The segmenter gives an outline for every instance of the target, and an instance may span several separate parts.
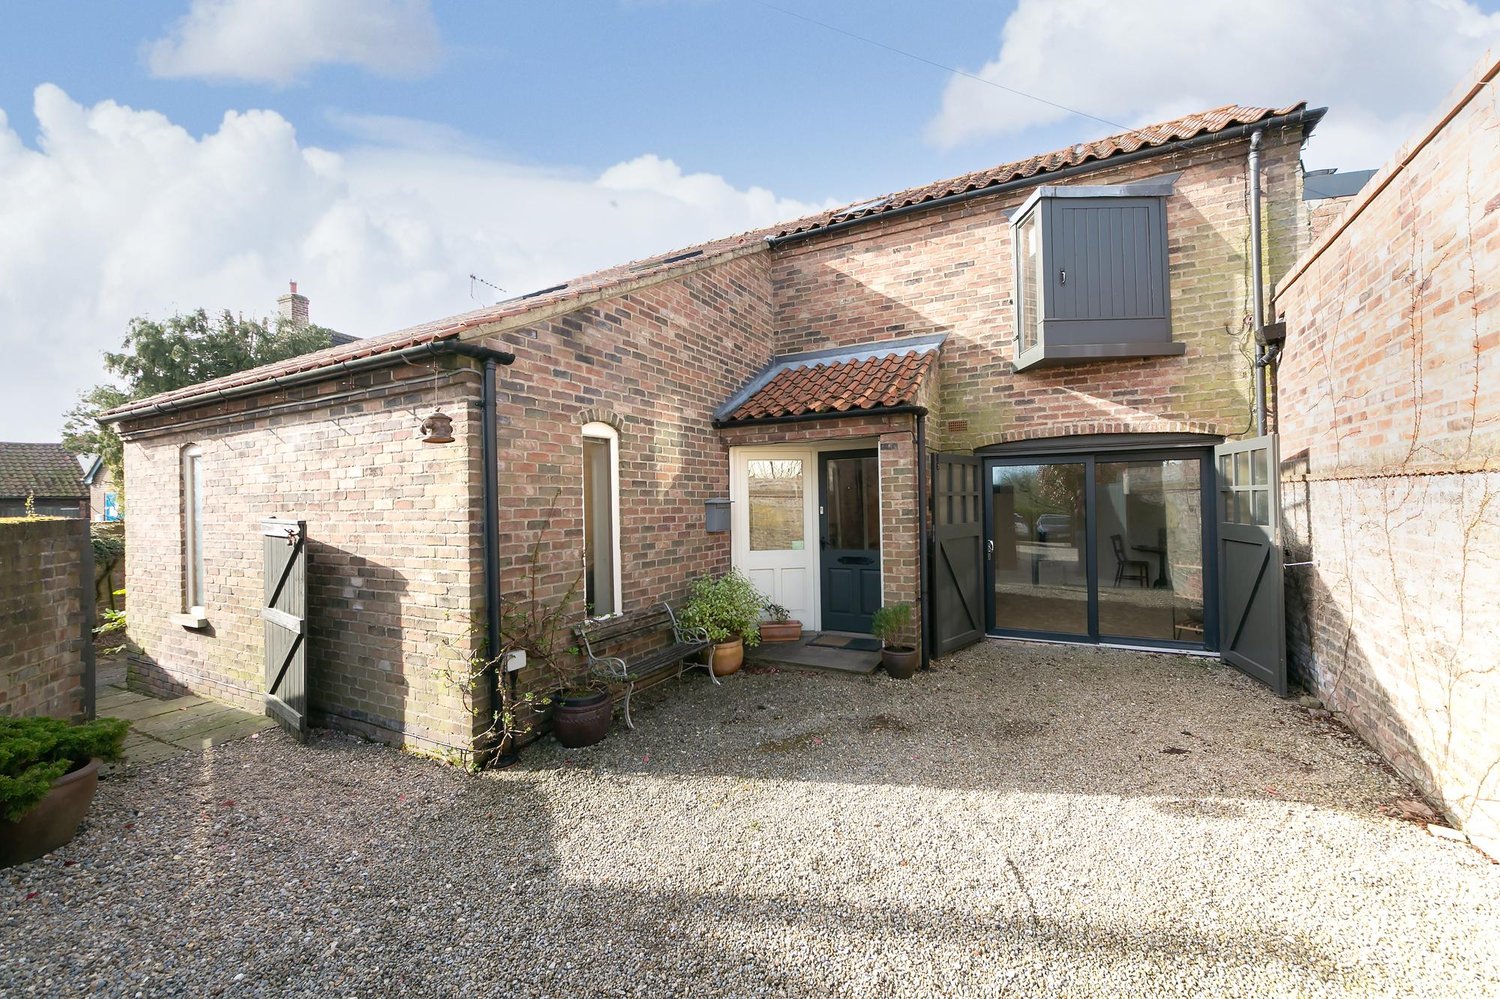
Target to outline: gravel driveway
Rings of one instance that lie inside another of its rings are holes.
[[[991,643],[960,653],[912,681],[781,672],[740,674],[715,690],[700,675],[643,700],[634,734],[620,729],[590,751],[534,746],[516,769],[478,777],[334,735],[300,748],[276,733],[107,781],[81,837],[44,861],[0,873],[0,994],[9,995],[527,996],[658,995],[1471,995],[1500,994],[1500,869],[1473,850],[1376,811],[1409,790],[1357,741],[1214,663],[1095,650]]]

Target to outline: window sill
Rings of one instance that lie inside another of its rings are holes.
[[[1184,356],[1187,346],[1180,342],[1167,341],[1163,342],[1126,342],[1079,344],[1044,344],[1019,353],[1015,362],[1015,371],[1094,361],[1154,357]]]
[[[174,613],[169,616],[169,623],[191,630],[200,630],[207,627],[209,623],[204,608],[194,607],[183,613]]]

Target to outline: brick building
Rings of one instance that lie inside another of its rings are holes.
[[[1500,856],[1500,675],[1494,663],[1500,640],[1500,586],[1495,563],[1500,541],[1500,398],[1495,389],[1500,339],[1500,216],[1493,178],[1500,175],[1500,124],[1494,84],[1500,66],[1490,57],[1421,131],[1370,182],[1278,285],[1276,302],[1287,323],[1287,343],[1278,376],[1288,554],[1304,564],[1288,570],[1290,650],[1296,675],[1398,768],[1441,803],[1493,855]]]
[[[309,701],[314,717],[433,752],[468,752],[478,712],[453,681],[454,664],[482,648],[491,571],[507,604],[568,599],[563,619],[637,614],[683,594],[690,578],[736,565],[813,630],[864,632],[877,605],[911,602],[924,648],[935,655],[988,634],[1211,652],[1219,648],[1213,446],[1254,428],[1255,282],[1285,272],[1307,241],[1298,153],[1322,111],[1229,106],[606,271],[465,315],[338,347],[143,401],[118,411],[133,505],[127,525],[136,680],[258,706],[264,693],[260,518],[277,515],[307,520]],[[486,544],[486,449],[493,443],[498,473],[493,564]],[[452,418],[452,443],[424,445],[420,425],[436,410]],[[730,500],[730,531],[706,530],[706,504]],[[1259,233],[1252,227],[1252,154],[1265,206]],[[486,367],[497,382],[491,416],[483,387]]]

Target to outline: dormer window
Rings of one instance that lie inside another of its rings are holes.
[[[1171,340],[1165,205],[1170,183],[1111,186],[1041,186],[1012,217],[1016,286],[1015,364],[1018,371],[1032,367],[1115,358],[1182,355],[1186,346]]]

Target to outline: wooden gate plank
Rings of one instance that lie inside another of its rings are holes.
[[[261,523],[265,577],[265,605],[260,613],[264,623],[266,684],[265,711],[300,741],[305,741],[307,734],[306,661],[306,577],[307,567],[306,524],[302,521],[269,518]]]

